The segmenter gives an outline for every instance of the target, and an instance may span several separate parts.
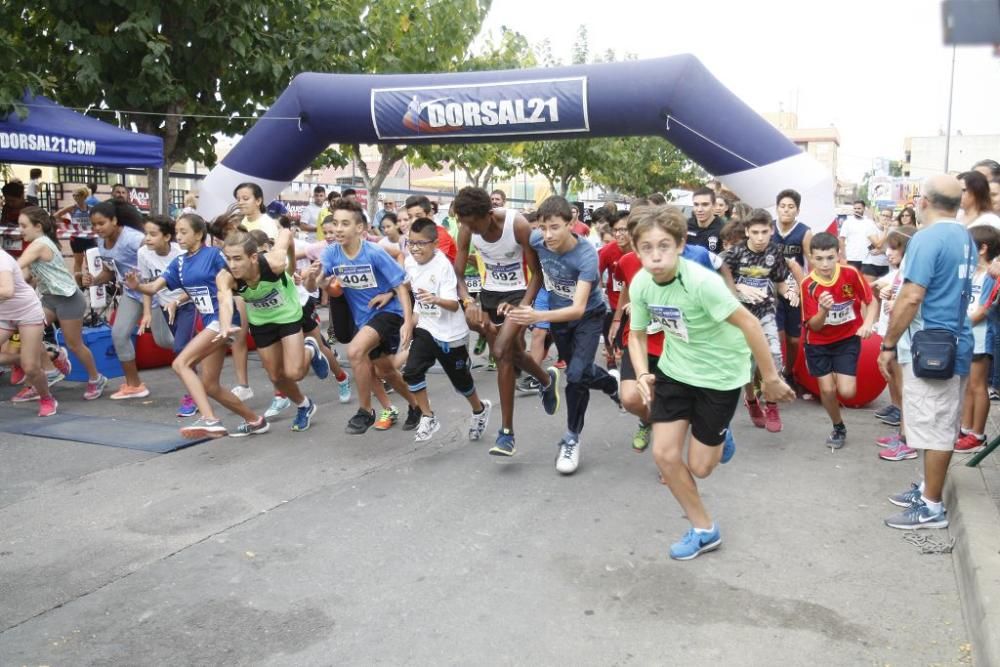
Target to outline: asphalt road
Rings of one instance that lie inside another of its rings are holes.
[[[310,432],[292,434],[288,415],[265,436],[214,441],[166,455],[0,434],[0,665],[624,665],[673,664],[696,665],[965,665],[970,660],[950,555],[923,555],[880,521],[893,510],[884,497],[917,478],[917,462],[887,463],[877,460],[873,438],[883,433],[868,410],[848,411],[849,446],[834,454],[822,445],[829,428],[818,404],[800,402],[784,409],[785,430],[776,436],[752,427],[741,408],[734,423],[739,447],[735,458],[700,486],[723,532],[723,548],[688,563],[671,562],[666,551],[688,526],[647,454],[634,454],[629,445],[635,421],[595,392],[582,439],[582,467],[568,479],[554,472],[555,445],[564,428],[565,412],[548,418],[535,397],[517,398],[518,455],[502,462],[486,454],[493,437],[476,444],[466,441],[467,408],[441,375],[430,375],[431,397],[445,426],[431,442],[418,444],[398,429],[349,437],[342,430],[357,405],[337,405],[335,387],[310,378],[304,384],[322,406]],[[75,385],[57,386],[62,411],[173,424],[178,384],[168,368],[142,374],[154,395],[137,403],[83,402]],[[265,375],[252,358],[251,371],[260,411],[269,403]],[[476,375],[482,395],[496,402],[495,375],[480,369]],[[489,430],[499,428],[498,406]],[[0,400],[14,392],[4,385]]]

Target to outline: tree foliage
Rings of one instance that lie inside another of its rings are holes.
[[[364,29],[372,36],[371,45],[359,57],[346,64],[342,71],[373,74],[392,73],[448,72],[460,70],[469,57],[469,48],[490,8],[492,0],[379,0],[368,5],[363,20]],[[374,172],[362,158],[360,145],[342,145],[340,150],[347,159],[355,161],[368,193],[369,216],[374,216],[378,193],[385,179],[399,161],[415,155],[415,148],[407,145],[379,144],[379,166]]]
[[[30,9],[13,10],[0,25],[0,44],[12,31],[27,56],[20,65],[33,79],[24,86],[23,75],[0,84],[0,102],[16,97],[23,88],[49,94],[62,104],[127,110],[116,117],[102,115],[102,119],[164,138],[165,166],[191,158],[212,166],[215,161],[215,134],[242,134],[300,70],[340,68],[368,49],[370,37],[362,28],[360,18],[366,4],[358,0],[235,1],[229,0],[106,0],[84,4],[71,0],[51,0]]]
[[[695,184],[704,178],[704,174],[698,166],[686,158],[678,149],[661,137],[651,136],[636,136],[632,137],[602,139],[601,143],[605,148],[603,160],[589,170],[589,176],[594,183],[617,193],[634,196],[641,196],[656,192],[666,192],[673,188]]]
[[[445,162],[464,173],[468,182],[477,187],[486,187],[496,176],[512,174],[518,168],[524,143],[461,143],[444,145],[426,144],[415,146],[409,162],[415,166],[425,165],[440,170]],[[458,67],[464,71],[480,71],[527,68],[536,66],[535,58],[525,37],[503,26],[498,41],[491,36],[480,53],[469,58]]]

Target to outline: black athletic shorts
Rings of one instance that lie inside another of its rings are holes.
[[[249,325],[249,330],[258,348],[266,348],[278,342],[283,338],[302,332],[302,324],[300,320],[292,323],[279,324]]]
[[[861,271],[863,275],[879,278],[888,274],[889,270],[888,266],[868,264],[862,264]]]
[[[505,318],[497,313],[497,309],[501,304],[506,303],[516,307],[521,303],[525,295],[525,290],[520,290],[509,292],[499,292],[483,290],[480,294],[480,301],[482,309],[488,314],[491,322],[496,325],[502,324]]]
[[[716,390],[692,386],[670,378],[657,369],[653,403],[650,418],[651,423],[659,423],[686,420],[691,424],[691,436],[707,446],[718,446],[724,442],[725,433],[732,419],[739,402],[741,387],[730,390]]]
[[[315,315],[315,311],[318,301],[315,297],[309,297],[306,303],[302,306],[303,316],[301,322],[301,327],[304,333],[310,333],[318,327],[318,322]]]
[[[97,238],[86,238],[70,237],[70,248],[74,254],[78,254],[85,253],[88,249],[97,247]]]
[[[632,364],[628,349],[626,348],[623,353],[620,364],[621,381],[630,380],[637,380],[636,372]],[[653,355],[648,355],[648,364],[649,372],[655,372],[660,357]]]
[[[351,311],[345,296],[342,295],[337,297],[329,296],[330,325],[333,329],[335,339],[338,342],[346,344],[351,342],[356,332],[356,329]]]
[[[809,374],[817,378],[834,373],[847,376],[856,376],[857,370],[857,364],[861,348],[861,340],[859,336],[855,335],[830,344],[815,344],[805,343],[805,355],[807,367]]]
[[[365,325],[373,329],[379,335],[380,341],[369,353],[369,358],[374,360],[387,355],[393,355],[398,351],[400,343],[400,331],[403,324],[403,318],[393,312],[380,312],[373,316]]]

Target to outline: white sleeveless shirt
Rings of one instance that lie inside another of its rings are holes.
[[[524,267],[523,248],[515,237],[514,224],[516,210],[507,209],[501,236],[496,242],[486,241],[481,235],[472,234],[472,242],[479,253],[485,267],[485,277],[483,290],[493,292],[512,292],[525,290],[527,285]]]

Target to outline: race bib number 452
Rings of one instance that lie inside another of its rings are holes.
[[[689,340],[687,328],[680,309],[673,306],[655,305],[650,304],[649,309],[652,323],[658,324],[665,333],[676,337],[685,342]]]
[[[368,264],[363,264],[359,265],[345,265],[336,267],[334,271],[344,288],[355,289],[360,290],[377,288],[377,282],[372,265]]]

